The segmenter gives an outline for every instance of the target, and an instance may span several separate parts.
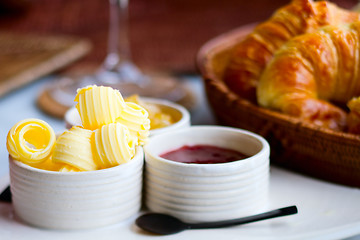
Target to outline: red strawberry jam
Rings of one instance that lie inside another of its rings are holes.
[[[200,145],[188,146],[186,145],[180,148],[160,155],[160,157],[170,160],[178,162],[187,163],[208,164],[221,163],[225,163],[239,160],[250,157],[242,153],[234,150],[208,145]]]

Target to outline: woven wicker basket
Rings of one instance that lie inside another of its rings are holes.
[[[233,46],[252,30],[253,25],[248,25],[222,35],[206,43],[200,50],[197,57],[197,66],[203,78],[208,101],[219,124],[231,126],[249,130],[264,136],[269,142],[271,147],[271,163],[281,166],[318,178],[346,185],[360,187],[360,136],[346,133],[338,132],[326,129],[320,128],[311,124],[302,122],[296,118],[266,109],[257,106],[231,92],[223,82],[222,79],[223,71],[229,59],[229,54]]]

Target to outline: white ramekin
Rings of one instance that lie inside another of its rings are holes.
[[[171,130],[175,130],[191,126],[190,125],[190,114],[187,109],[180,105],[167,100],[152,98],[142,98],[145,102],[158,105],[159,107],[164,109],[172,115],[176,122],[166,127],[150,130],[150,136],[152,136],[167,132]],[[66,126],[69,130],[73,126],[80,126],[82,125],[80,117],[78,112],[76,108],[72,107],[66,112],[64,117]]]
[[[135,155],[133,159],[127,163],[111,168],[100,170],[84,172],[62,172],[48,171],[35,168],[9,158],[10,176],[10,181],[13,204],[16,215],[25,222],[31,225],[43,228],[56,229],[84,229],[104,226],[120,222],[133,216],[138,213],[141,205],[143,160],[144,155],[142,147],[138,147]]]
[[[224,220],[261,212],[267,208],[269,179],[269,160],[270,148],[265,139],[258,135],[247,131],[228,127],[212,126],[194,126],[151,137],[149,143],[144,146],[145,158],[145,203],[149,210],[175,215],[183,220],[191,222],[203,222]],[[185,145],[198,145],[211,145],[236,150],[250,156],[245,159],[227,163],[209,164],[193,164],[176,162],[162,158],[160,155],[167,152],[181,147]]]

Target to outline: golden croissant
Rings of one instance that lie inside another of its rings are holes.
[[[347,130],[352,133],[359,134],[360,134],[360,97],[354,97],[354,98],[350,100],[347,104],[348,108],[349,108],[350,112],[347,116]]]
[[[260,106],[271,108],[297,117],[320,126],[330,128],[336,130],[343,130],[346,125],[346,112],[330,102],[337,103],[344,105],[352,98],[360,95],[360,22],[355,22],[350,24],[338,26],[327,26],[316,32],[302,35],[294,38],[288,42],[280,49],[276,53],[273,58],[268,64],[260,79],[257,90],[257,99]]]
[[[349,23],[360,19],[359,13],[352,12],[342,9],[331,3],[324,1],[314,2],[310,0],[293,0],[292,2],[276,11],[270,19],[260,24],[242,41],[234,47],[232,55],[224,73],[224,80],[230,89],[242,97],[252,101],[256,103],[256,87],[263,70],[276,51],[285,43],[292,38],[303,33],[314,32],[320,27],[328,25],[338,25],[342,23]]]

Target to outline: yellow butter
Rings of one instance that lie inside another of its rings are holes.
[[[51,156],[44,161],[40,163],[32,164],[28,164],[31,166],[39,169],[51,171],[59,171],[59,169],[65,165],[58,163],[54,163],[52,160],[52,156]]]
[[[93,130],[97,129],[106,124],[113,123],[120,115],[122,111],[125,107],[125,103],[119,91],[114,89],[110,87],[98,86],[93,85],[78,90],[77,94],[74,101],[77,102],[76,107],[79,113],[84,128],[88,129]]]
[[[59,172],[78,172],[81,171],[71,166],[67,165],[63,165],[59,170]]]
[[[62,135],[60,135],[56,142],[52,156],[53,162],[67,164],[73,167],[84,171],[88,171],[95,170],[98,168],[94,160],[92,152],[91,143],[91,139],[93,132],[90,130],[84,129],[80,127],[74,126],[69,130],[65,131]]]
[[[112,124],[105,125],[100,128],[96,130],[93,136],[92,141],[93,150],[97,164],[103,168],[107,168],[115,166],[130,161],[135,154],[135,149],[137,142],[137,138],[132,136],[129,131],[127,127],[119,123],[110,123]]]
[[[7,149],[9,153],[12,158],[20,161],[27,164],[37,164],[45,161],[49,157],[52,152],[56,139],[55,134],[52,128],[44,121],[37,119],[24,119],[13,126],[10,130],[7,136]]]
[[[158,105],[147,102],[142,101],[142,99],[137,95],[133,95],[128,97],[124,100],[127,102],[132,102],[137,104],[143,107],[148,112],[150,121],[150,130],[161,128],[168,126],[174,123],[175,122],[171,114],[169,114],[164,111]]]
[[[147,142],[149,134],[150,126],[150,121],[148,117],[148,113],[144,108],[137,104],[132,102],[126,102],[126,106],[123,110],[120,115],[116,120],[116,122],[118,122],[128,127],[130,132],[132,136],[138,138],[138,145],[143,145]]]

